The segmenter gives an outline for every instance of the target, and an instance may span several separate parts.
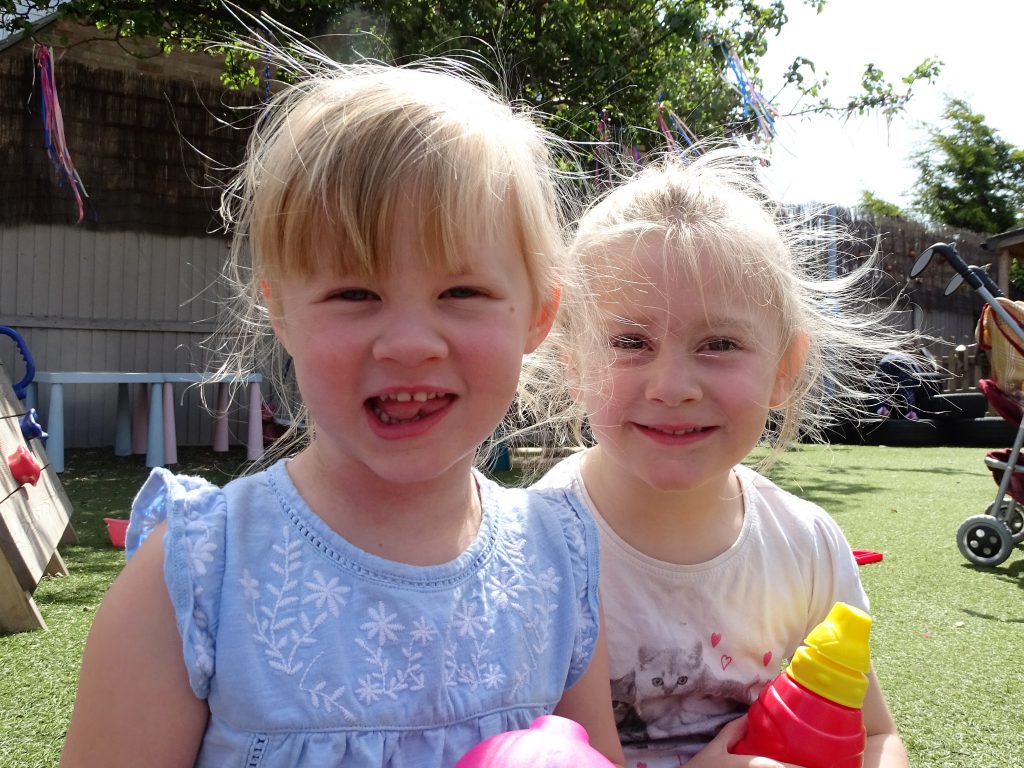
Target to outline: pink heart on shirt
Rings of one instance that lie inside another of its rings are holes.
[[[773,655],[771,651],[766,651],[763,656],[763,664],[766,668],[771,661]]]
[[[721,667],[723,671],[732,663],[733,659],[729,654],[723,654],[720,659]]]
[[[711,640],[711,644],[713,648],[717,646],[721,639],[721,635],[717,632],[712,634],[710,640]]]

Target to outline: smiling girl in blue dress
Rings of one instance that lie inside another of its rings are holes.
[[[555,711],[585,725],[592,743],[613,760],[622,760],[611,714],[598,604],[596,530],[571,493],[502,489],[472,468],[477,448],[495,430],[516,394],[521,365],[547,334],[556,308],[563,242],[546,135],[530,119],[448,66],[324,65],[276,97],[256,129],[242,174],[226,196],[235,230],[230,273],[248,275],[242,329],[272,336],[289,357],[308,420],[308,442],[295,456],[221,487],[155,469],[135,500],[128,537],[128,563],[99,609],[87,645],[62,766],[451,766],[477,742]]]

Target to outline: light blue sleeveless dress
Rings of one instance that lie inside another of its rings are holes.
[[[352,546],[315,515],[298,494],[282,461],[261,473],[233,481],[221,489],[202,480],[155,469],[135,499],[127,539],[129,558],[158,522],[166,519],[165,580],[177,616],[191,688],[210,705],[210,718],[196,765],[247,768],[354,766],[440,768],[451,766],[477,742],[503,731],[525,728],[539,715],[548,713],[588,666],[597,638],[598,551],[595,526],[572,492],[504,489],[478,474],[484,516],[476,540],[455,561],[424,568],[387,561]]]

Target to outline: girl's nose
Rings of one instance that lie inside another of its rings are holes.
[[[682,353],[674,353],[670,350],[661,349],[656,359],[644,366],[647,377],[645,395],[649,400],[673,407],[686,402],[699,401],[703,395],[703,388],[697,375],[696,367],[688,354]]]
[[[428,314],[411,310],[396,311],[385,319],[373,344],[373,352],[375,359],[382,361],[386,360],[396,362],[404,366],[414,366],[446,357],[448,352],[448,343]]]

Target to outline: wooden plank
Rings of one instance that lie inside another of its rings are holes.
[[[52,577],[65,577],[70,574],[59,552],[55,550],[45,570],[45,575]]]
[[[60,262],[60,271],[56,273],[60,275],[62,282],[62,303],[55,314],[62,316],[79,317],[81,313],[79,302],[79,286],[81,267],[81,252],[83,238],[96,238],[96,233],[78,228],[65,228],[65,247],[63,252],[58,255]]]
[[[9,633],[28,631],[36,629],[46,629],[46,624],[31,595],[22,588],[5,558],[0,553],[0,632]]]
[[[2,254],[2,262],[0,270],[0,306],[5,313],[14,311],[17,287],[17,280],[16,261],[14,257],[20,246],[20,234],[23,228],[19,227],[1,227],[0,232],[0,254]],[[5,319],[3,324],[10,324]]]
[[[29,448],[35,458],[44,469],[38,483],[53,502],[60,518],[68,520],[56,546],[75,545],[79,543],[78,537],[71,523],[71,518],[73,514],[73,506],[57,474],[53,471],[48,457],[46,453],[43,441],[36,439],[29,442]],[[60,526],[58,521],[55,525]]]
[[[0,528],[0,547],[25,590],[33,590],[43,574],[69,522],[69,513],[51,494],[47,483],[40,478],[35,485],[19,484],[12,475],[7,465],[8,458],[24,443],[19,429],[10,429],[11,421],[0,421],[0,454],[5,465],[0,468]]]
[[[12,388],[11,397],[0,397],[0,418],[7,419],[9,418],[19,422],[19,430],[20,428],[20,418],[25,412],[25,406],[23,402],[14,397]],[[9,382],[10,378],[7,373],[2,361],[0,361],[0,375],[4,378],[1,380]],[[3,341],[9,340],[6,336],[0,336]]]
[[[31,286],[28,296],[28,314],[44,313],[49,314],[48,309],[52,305],[50,272],[49,267],[49,256],[54,228],[39,226],[35,226],[32,248],[32,258],[27,262],[31,273],[29,278],[20,280],[23,290]]]

